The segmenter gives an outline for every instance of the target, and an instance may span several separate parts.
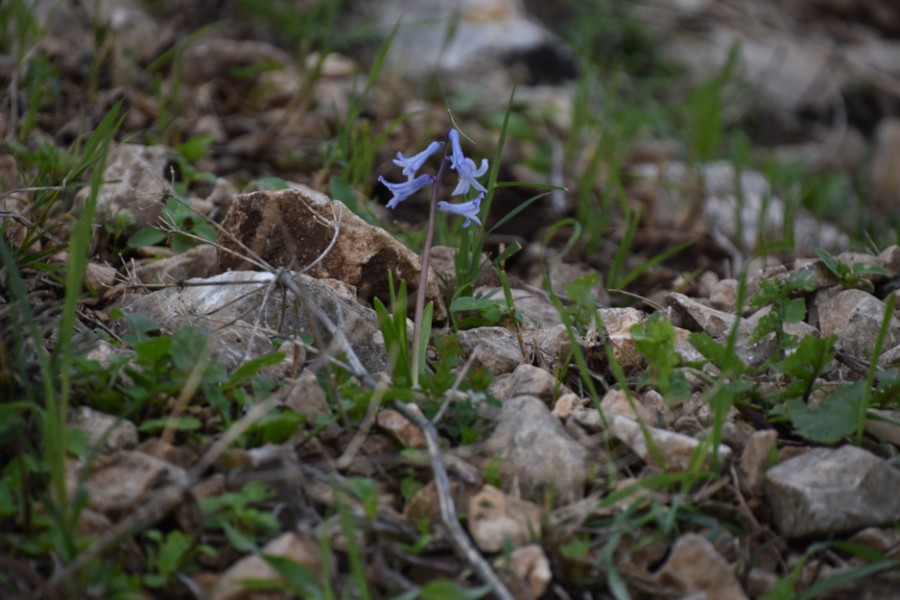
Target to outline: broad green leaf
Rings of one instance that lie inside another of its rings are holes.
[[[156,245],[164,241],[167,237],[167,233],[158,229],[151,227],[142,227],[129,237],[126,244],[128,248],[137,248]]]
[[[855,432],[857,427],[857,415],[864,414],[860,409],[860,405],[864,400],[865,382],[857,381],[852,384],[836,389],[825,397],[817,410],[811,410],[803,401],[793,400],[787,403],[788,416],[798,434],[813,441],[824,444],[832,444]]]
[[[792,299],[785,303],[784,308],[784,321],[792,323],[801,321],[805,317],[806,311],[805,301],[800,298]]]

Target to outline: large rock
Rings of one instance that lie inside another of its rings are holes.
[[[499,375],[513,372],[519,365],[527,361],[514,333],[503,327],[479,327],[458,332],[459,345],[467,355],[473,355],[473,366],[486,368],[495,375]]]
[[[164,289],[145,295],[128,294],[118,301],[116,306],[127,313],[139,313],[154,319],[165,332],[191,325],[211,330],[212,355],[231,369],[245,360],[263,355],[273,349],[268,335],[292,336],[311,331],[314,325],[321,331],[326,345],[334,341],[322,325],[313,322],[303,303],[308,302],[316,305],[343,331],[365,367],[373,373],[387,370],[388,356],[374,311],[345,298],[327,284],[304,275],[292,275],[302,292],[303,298],[296,298],[289,292],[272,288],[274,275],[264,272],[231,272],[200,280],[190,280],[185,287]]]
[[[503,403],[496,428],[484,445],[488,452],[502,461],[502,474],[505,488],[515,493],[517,487],[523,497],[539,499],[546,488],[554,489],[565,503],[581,498],[587,475],[587,451],[570,437],[541,399],[531,396],[518,396]]]
[[[304,185],[292,189],[242,194],[235,198],[222,225],[224,232],[219,234],[219,264],[222,269],[241,270],[255,268],[242,245],[274,267],[291,268],[318,279],[334,279],[354,287],[359,299],[369,303],[376,296],[386,303],[390,297],[389,270],[395,286],[406,280],[408,288],[410,312],[419,280],[420,261],[418,256],[381,228],[368,224],[342,204]],[[436,276],[430,271],[425,298],[434,302],[434,317],[441,321],[446,315]]]
[[[151,489],[165,478],[176,483],[186,483],[187,475],[184,470],[168,462],[139,451],[124,450],[117,453],[112,457],[96,461],[90,467],[90,471],[86,474],[81,463],[73,463],[67,473],[67,487],[70,494],[74,494],[81,480],[88,497],[88,506],[95,511],[111,516],[117,516],[134,508],[136,504]]]
[[[863,356],[870,354],[878,335],[885,312],[885,304],[865,291],[854,289],[846,289],[818,304],[818,318],[822,336],[835,334],[840,338],[838,342],[842,349],[854,355]],[[896,317],[892,317],[884,343],[883,348],[893,348],[900,340],[900,322]]]
[[[766,493],[774,513],[775,521],[780,532],[787,538],[838,535],[866,527],[900,521],[900,471],[864,449],[848,445],[838,449],[818,448],[783,462],[769,470],[766,475]]]
[[[377,4],[376,18],[386,30],[401,22],[401,26],[391,45],[388,61],[392,69],[412,77],[431,78],[438,71],[451,86],[485,86],[505,97],[512,83],[527,84],[557,83],[576,77],[578,69],[573,56],[551,32],[529,17],[516,0],[466,0],[450,3],[439,0],[391,0]]]

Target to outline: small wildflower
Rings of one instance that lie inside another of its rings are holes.
[[[452,203],[444,201],[440,201],[436,204],[439,211],[451,213],[460,216],[465,217],[465,221],[462,226],[467,228],[472,220],[480,227],[482,224],[478,215],[482,198],[484,197],[483,191],[475,198],[469,201],[458,203]]]
[[[394,164],[403,168],[403,175],[412,180],[415,176],[417,172],[427,160],[427,159],[441,148],[442,143],[434,141],[423,151],[413,156],[408,158],[398,151],[397,158],[393,160]]]
[[[391,209],[395,208],[398,204],[421,189],[433,183],[434,177],[428,174],[424,174],[420,176],[401,183],[393,183],[386,180],[381,176],[377,179],[391,191],[394,196],[387,204],[387,208]]]
[[[459,175],[459,182],[451,195],[463,195],[467,193],[470,187],[474,187],[478,191],[483,193],[487,191],[485,187],[476,180],[476,177],[481,177],[486,173],[489,167],[487,159],[482,159],[481,166],[476,169],[476,165],[473,160],[464,156],[460,147],[459,132],[455,129],[451,129],[449,133],[452,147],[451,159],[451,168],[457,171]]]

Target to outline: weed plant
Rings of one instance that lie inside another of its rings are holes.
[[[265,370],[285,360],[278,351],[228,371],[209,357],[208,332],[187,328],[161,335],[157,324],[139,315],[109,314],[128,322],[129,332],[119,338],[93,331],[120,350],[105,362],[80,355],[77,342],[83,337],[84,274],[91,259],[95,208],[109,148],[131,133],[123,131],[124,109],[117,104],[67,148],[34,136],[42,115],[60,103],[60,74],[50,57],[28,55],[41,33],[26,1],[0,2],[0,49],[17,60],[17,91],[7,82],[2,90],[25,97],[6,145],[28,181],[28,224],[14,244],[11,218],[0,224],[2,325],[0,393],[0,555],[68,566],[89,552],[92,541],[77,527],[88,503],[82,482],[69,480],[71,461],[96,462],[99,450],[68,425],[71,408],[82,404],[138,423],[141,436],[162,435],[203,446],[226,437],[246,415],[279,390]],[[581,345],[588,332],[605,330],[593,291],[600,273],[570,283],[563,298],[551,285],[544,257],[544,286],[566,329],[571,355],[561,359],[557,378],[576,377],[596,408],[608,386],[625,390],[630,401],[643,390],[654,389],[673,407],[697,395],[711,413],[707,435],[685,473],[666,470],[616,489],[625,472],[610,468],[597,509],[558,543],[557,555],[584,577],[577,585],[602,586],[615,598],[630,597],[621,557],[657,542],[670,543],[687,530],[744,534],[739,523],[715,517],[703,502],[704,487],[714,480],[718,450],[730,411],[737,410],[755,421],[818,444],[862,443],[865,421],[876,416],[870,409],[895,406],[900,393],[900,374],[878,363],[896,303],[891,295],[863,379],[825,393],[821,378],[838,354],[833,337],[795,339],[784,326],[804,319],[810,282],[800,277],[761,282],[759,291],[748,299],[746,277],[740,279],[735,324],[723,340],[694,332],[689,341],[703,358],[692,364],[682,360],[674,327],[658,313],[631,331],[648,367],[638,378],[626,373],[606,345],[601,374]],[[425,230],[404,238],[426,257],[434,238],[456,246],[456,286],[448,291],[449,327],[433,330],[433,306],[424,304],[424,282],[416,285],[415,323],[410,333],[408,281],[390,281],[390,297],[372,302],[392,364],[390,383],[372,390],[340,366],[317,375],[338,417],[312,425],[303,414],[276,407],[235,435],[230,445],[246,449],[289,443],[303,427],[314,427],[308,439],[333,423],[361,429],[382,400],[416,401],[451,445],[480,442],[486,429],[480,405],[496,403],[488,391],[492,375],[465,362],[458,332],[483,325],[508,324],[520,337],[525,318],[515,304],[505,265],[520,248],[512,245],[488,257],[490,235],[549,194],[566,191],[556,185],[527,184],[535,193],[505,215],[490,214],[496,191],[526,185],[500,179],[505,145],[529,135],[527,118],[516,111],[510,95],[491,159],[482,167],[462,155],[459,127],[426,157],[440,157],[431,209]],[[574,1],[575,24],[568,37],[582,51],[583,69],[574,94],[572,133],[562,151],[572,185],[575,209],[547,227],[544,247],[553,249],[556,234],[571,232],[556,257],[591,255],[607,245],[615,229],[615,249],[602,266],[608,288],[626,288],[688,247],[677,244],[635,267],[628,265],[643,214],[628,199],[622,169],[633,141],[645,133],[679,135],[691,160],[712,160],[731,147],[738,172],[752,163],[739,136],[732,136],[724,119],[735,56],[679,109],[668,109],[659,89],[674,75],[653,50],[650,38],[607,1],[598,6],[619,25],[596,37],[597,22],[576,18],[595,3]],[[209,541],[222,536],[230,553],[257,553],[284,526],[273,510],[278,492],[261,481],[253,481],[196,503],[200,519],[194,532],[163,521],[126,533],[142,542],[140,567],[89,559],[64,589],[74,597],[87,591],[110,598],[138,597],[142,589],[175,595],[181,581],[227,550]],[[319,536],[322,574],[283,557],[261,555],[284,579],[251,584],[304,598],[379,597],[366,569],[385,538],[379,538],[384,483],[375,476],[345,477],[334,471],[327,479],[335,499],[321,526],[340,533],[340,549],[329,534]],[[211,138],[183,136],[173,125],[182,114],[180,63],[186,45],[211,32],[204,28],[148,64],[161,109],[147,138],[175,142],[181,174],[164,211],[168,229],[146,228],[130,234],[119,253],[162,243],[177,253],[214,236],[215,230],[186,205],[190,185],[214,180],[192,165],[215,152]],[[321,185],[370,222],[378,219],[363,199],[372,196],[373,167],[389,135],[410,117],[402,115],[380,126],[364,118],[363,104],[378,83],[396,27],[386,37],[360,90],[322,152]],[[773,586],[768,598],[812,598],[845,582],[897,566],[897,561],[836,541],[806,547],[804,558]],[[301,52],[345,48],[347,39],[310,19],[312,15],[333,26],[341,2],[314,3],[313,12],[299,13],[287,2],[238,2],[238,10],[273,26]],[[836,550],[866,561],[836,577],[800,591],[796,586],[805,561]],[[772,357],[761,364],[748,364],[738,350],[744,308],[771,307],[753,331],[755,342],[772,342]],[[490,590],[443,577],[411,589],[403,598],[480,598]],[[403,473],[394,486],[407,501],[426,485],[410,452],[377,469]],[[843,287],[869,289],[876,269],[847,266],[822,251],[818,258]],[[469,186],[455,204],[437,199],[442,168],[464,175],[470,161]],[[427,522],[417,532],[391,531],[407,553],[426,555],[435,539]],[[32,282],[36,273],[56,286],[61,297],[50,318],[36,303]],[[503,299],[480,297],[476,287],[487,269],[496,272]],[[182,399],[204,405],[221,428],[210,432],[195,410],[177,406]],[[87,187],[86,201],[66,231],[57,217],[72,209],[76,192]],[[593,40],[606,40],[622,50],[620,62],[603,62]],[[659,466],[667,463],[643,422],[644,439]],[[95,93],[103,57],[97,47],[88,92]],[[777,394],[764,393],[758,383],[775,375],[782,380]],[[486,465],[483,478],[499,484],[500,464]],[[262,187],[284,187],[284,179],[269,177],[257,181]],[[110,233],[120,241],[131,224],[122,221]],[[48,258],[64,249],[66,266],[55,266]],[[404,171],[415,157],[400,156]],[[97,44],[111,32],[97,30]],[[404,184],[416,181],[416,167]],[[532,165],[549,164],[539,155]]]

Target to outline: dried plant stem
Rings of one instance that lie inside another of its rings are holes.
[[[501,600],[514,600],[514,597],[497,575],[487,561],[473,544],[460,524],[456,514],[450,488],[449,478],[443,463],[435,429],[432,423],[422,416],[406,407],[402,402],[394,401],[393,407],[421,430],[426,440],[427,448],[438,496],[441,520],[447,531],[456,554],[468,563],[487,585],[491,587],[495,597]]]

